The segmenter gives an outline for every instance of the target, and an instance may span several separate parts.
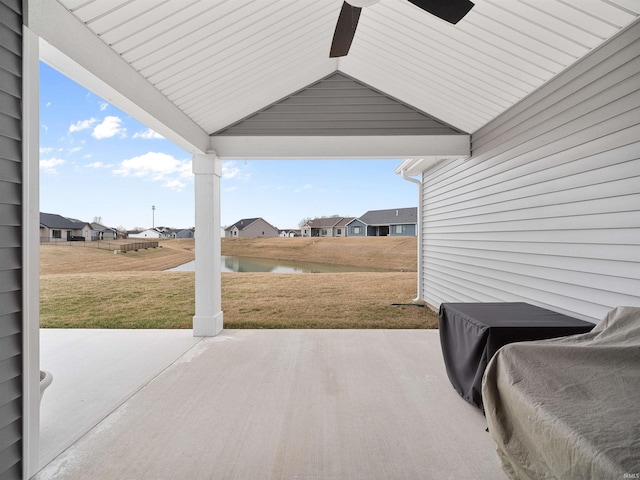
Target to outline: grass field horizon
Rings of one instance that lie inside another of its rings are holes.
[[[389,268],[389,272],[325,273],[319,274],[222,273],[222,300],[225,328],[433,328],[437,326],[437,316],[427,308],[411,306],[390,306],[394,303],[409,304],[416,293],[416,237],[372,237],[366,238],[332,238],[222,239],[222,254],[374,268]],[[194,311],[194,272],[169,272],[165,270],[193,260],[194,239],[161,240],[159,248],[116,254],[112,250],[95,248],[90,242],[41,246],[41,326],[45,328],[191,328]]]

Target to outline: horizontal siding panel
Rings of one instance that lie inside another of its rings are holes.
[[[20,335],[14,334],[0,337],[0,362],[5,360],[15,355],[21,355],[21,344],[22,340]]]
[[[14,96],[0,90],[0,111],[4,115],[11,117],[11,118],[20,119],[21,109],[21,104],[20,99]]]
[[[15,421],[0,429],[0,451],[10,448],[14,444],[19,441],[21,434],[21,421]]]
[[[20,184],[3,182],[4,181],[0,181],[0,203],[9,204],[20,204],[20,198],[22,189]]]
[[[4,226],[0,225],[0,250],[4,248],[11,247],[21,247],[22,238],[21,237],[21,228],[18,226]],[[0,189],[2,186],[0,183]]]
[[[10,314],[0,315],[0,323],[2,327],[3,334],[9,336],[15,335],[19,335],[22,330],[22,319],[20,313],[15,312]]]
[[[6,70],[0,69],[0,90],[9,94],[16,97],[20,98],[21,94],[21,89],[22,85],[20,77]]]
[[[14,225],[18,226],[21,225],[21,208],[19,204],[14,204],[0,203],[0,216],[3,220],[0,223],[6,225]]]
[[[539,285],[549,283],[553,288],[553,284],[565,284],[559,291],[567,291],[573,289],[580,295],[584,295],[583,299],[590,298],[593,292],[599,292],[599,295],[607,295],[614,296],[616,300],[623,296],[633,296],[640,291],[640,279],[636,278],[608,275],[604,275],[600,273],[563,269],[558,266],[541,266],[525,263],[519,259],[517,263],[501,259],[447,254],[430,251],[430,265],[436,263],[442,266],[448,266],[472,273],[481,275],[492,276],[493,271],[499,271],[501,278],[508,274],[511,278],[520,277],[526,277]],[[593,285],[601,285],[602,288],[594,288]],[[481,272],[490,272],[485,275]]]
[[[22,441],[17,441],[16,443],[12,444],[10,448],[5,449],[4,451],[0,451],[0,464],[7,469],[1,471],[0,476],[0,480],[11,480],[23,478],[22,473],[21,459],[22,451]]]
[[[14,422],[19,421],[21,417],[22,407],[21,399],[17,399],[0,407],[0,429],[1,429]]]
[[[630,261],[613,261],[606,259],[571,257],[557,255],[543,254],[547,252],[534,253],[528,252],[511,252],[500,250],[490,250],[469,248],[462,250],[455,247],[429,245],[430,255],[434,258],[475,263],[487,263],[487,261],[506,262],[510,264],[549,268],[577,272],[582,272],[610,277],[619,277],[640,280],[640,271],[637,267],[637,263]],[[636,253],[640,254],[640,245],[636,249]]]
[[[437,209],[430,210],[426,216],[431,222],[443,218],[471,217],[498,212],[507,212],[531,208],[532,200],[538,207],[559,206],[570,206],[575,203],[590,202],[601,200],[608,200],[637,195],[640,176],[624,177],[618,171],[612,172],[607,171],[609,179],[590,185],[577,186],[559,191],[550,191],[544,184],[527,187],[527,191],[512,189],[484,197],[484,202],[476,206],[475,202],[446,204]],[[638,203],[624,201],[632,208]]]
[[[628,128],[620,132],[573,148],[562,149],[536,161],[523,162],[518,158],[508,164],[513,168],[491,169],[492,175],[485,174],[474,176],[475,180],[471,179],[454,185],[449,185],[449,189],[435,188],[430,191],[431,202],[440,202],[453,198],[456,202],[465,201],[510,189],[533,188],[544,181],[553,181],[557,185],[551,190],[559,190],[562,186],[558,180],[562,178],[570,178],[575,174],[597,171],[598,178],[604,178],[599,183],[640,175],[637,162],[624,165],[640,157],[640,144],[637,140],[638,128]],[[531,192],[524,192],[521,196],[530,196]],[[621,165],[606,171],[603,167],[611,167]],[[505,187],[504,182],[513,182]],[[609,175],[606,179],[599,175]]]
[[[20,140],[11,138],[4,137],[0,136],[0,159],[3,159],[12,161],[19,162],[21,158],[21,149],[22,145]]]
[[[542,218],[515,220],[507,220],[499,222],[491,222],[476,224],[459,224],[445,226],[435,225],[429,227],[432,234],[447,233],[461,233],[472,234],[478,232],[518,232],[535,231],[539,232],[554,231],[562,232],[566,230],[570,231],[577,230],[587,231],[591,229],[627,229],[640,228],[640,211],[633,212],[622,212],[564,217]]]
[[[21,251],[19,247],[14,248],[0,248],[0,270],[21,269],[21,261],[19,256]]]
[[[0,135],[14,139],[20,139],[22,134],[22,128],[20,120],[10,116],[4,114],[4,111],[3,114],[0,114]]]
[[[590,301],[583,301],[547,292],[541,293],[526,287],[496,280],[490,277],[484,278],[468,274],[465,269],[457,270],[426,264],[423,270],[425,278],[431,280],[429,286],[424,292],[424,298],[430,305],[438,306],[443,302],[506,302],[523,301],[575,317],[590,321],[596,321],[603,317],[610,307],[597,304]]]
[[[20,56],[22,48],[21,40],[20,36],[16,35],[16,32],[4,23],[0,21],[0,45],[5,49],[9,51],[15,55]]]
[[[607,229],[548,231],[515,231],[487,232],[465,232],[447,233],[429,232],[429,238],[434,238],[438,240],[458,240],[470,242],[482,241],[503,242],[538,242],[542,243],[591,244],[628,245],[638,245],[640,237],[640,228],[630,228],[626,229]]]
[[[407,112],[404,106],[396,103],[386,102],[383,104],[359,104],[356,112],[354,112],[354,107],[347,102],[339,102],[329,105],[315,105],[312,112],[309,111],[308,105],[289,103],[285,102],[274,105],[262,113],[265,115],[273,115],[273,116],[286,114],[291,115],[304,115],[307,117],[311,115],[338,115],[342,116],[355,115],[383,114],[391,119],[395,119],[400,117],[407,118],[411,114],[411,118],[415,118],[415,112]],[[424,115],[418,114],[419,118]]]
[[[518,299],[534,304],[561,307],[552,309],[556,311],[571,312],[571,315],[584,319],[589,317],[593,320],[601,319],[612,308],[608,305],[629,305],[629,297],[601,290],[590,290],[591,295],[582,294],[582,289],[558,282],[536,279],[523,276],[500,273],[499,279],[495,271],[480,270],[473,267],[459,269],[451,266],[444,266],[429,263],[429,270],[440,278],[446,278],[454,284],[458,284],[462,287],[469,288],[474,287],[477,292],[481,294],[473,301],[493,301],[486,298],[488,293],[494,298],[499,298],[502,292],[510,292],[507,298],[503,298],[498,301],[514,301]],[[580,291],[580,296],[574,295]],[[563,289],[569,287],[567,291]]]
[[[0,64],[1,68],[10,73],[14,75],[19,76],[21,73],[22,64],[21,57],[13,52],[4,48],[0,45]]]
[[[552,203],[542,206],[514,208],[509,201],[494,207],[494,212],[471,215],[452,214],[448,218],[440,220],[427,216],[430,222],[431,229],[450,226],[490,225],[501,222],[517,222],[524,218],[528,221],[536,221],[553,218],[566,219],[567,225],[572,227],[576,226],[570,218],[580,216],[590,216],[600,214],[618,214],[622,212],[631,212],[630,217],[636,219],[636,226],[640,226],[640,193],[630,194],[598,199],[575,201],[566,204]],[[539,196],[543,203],[549,202],[543,196]],[[592,225],[602,228],[601,224],[595,223]],[[630,180],[640,181],[640,176]]]
[[[17,183],[21,183],[22,179],[21,175],[22,171],[21,168],[22,166],[20,162],[3,159],[0,155],[0,178],[2,182]]]
[[[594,244],[574,243],[552,243],[544,242],[534,243],[530,242],[482,241],[474,240],[472,244],[463,240],[438,240],[430,237],[423,238],[424,243],[429,246],[430,250],[440,250],[444,248],[450,248],[454,251],[460,252],[461,255],[466,255],[468,250],[476,250],[490,256],[496,253],[497,255],[514,253],[521,255],[547,256],[554,262],[558,257],[570,259],[589,260],[606,260],[616,266],[618,262],[629,263],[634,270],[640,262],[640,243],[627,245],[598,243]]]
[[[21,311],[21,292],[18,290],[11,291],[10,288],[16,288],[13,286],[4,286],[0,292],[0,316],[15,313]]]
[[[15,356],[0,362],[0,405],[13,401],[20,397],[20,393],[22,389],[22,379],[21,375],[22,371],[22,360],[21,356]]]

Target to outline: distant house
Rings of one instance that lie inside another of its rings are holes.
[[[40,242],[46,243],[47,242],[72,241],[77,240],[90,240],[92,237],[92,229],[89,223],[80,221],[75,219],[71,219],[57,214],[40,213]]]
[[[155,228],[150,228],[152,229],[148,229],[141,231],[128,231],[128,238],[143,238],[154,239],[165,238],[164,233],[159,230]]]
[[[118,231],[113,228],[107,227],[98,223],[91,223],[90,225],[92,230],[91,233],[91,240],[115,240],[118,235]]]
[[[255,218],[242,219],[225,229],[225,237],[232,238],[259,237],[278,237],[279,233],[278,229],[263,219],[259,217]]]
[[[300,237],[301,235],[301,230],[295,229],[280,229],[279,232],[279,237],[287,238]]]
[[[175,230],[175,237],[173,238],[194,238],[194,229],[182,229],[178,230]]]
[[[360,217],[352,220],[347,224],[348,236],[416,236],[417,227],[417,207],[405,208],[381,210],[370,210]]]
[[[354,218],[351,217],[323,217],[310,220],[302,226],[302,237],[341,237],[347,235],[346,225]]]

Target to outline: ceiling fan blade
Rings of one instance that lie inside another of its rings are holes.
[[[361,8],[352,6],[346,2],[343,2],[343,5],[339,15],[331,47],[330,54],[331,58],[346,56],[351,45],[355,33],[361,10]]]
[[[469,0],[407,0],[422,9],[450,23],[455,24],[465,16],[475,4]]]

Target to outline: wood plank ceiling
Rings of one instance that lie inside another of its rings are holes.
[[[471,134],[636,19],[640,13],[639,0],[474,0],[476,5],[466,17],[454,26],[424,12],[405,0],[384,0],[363,10],[350,54],[340,59],[329,59],[329,48],[342,0],[57,0],[210,135],[335,72],[339,71],[463,131]]]

